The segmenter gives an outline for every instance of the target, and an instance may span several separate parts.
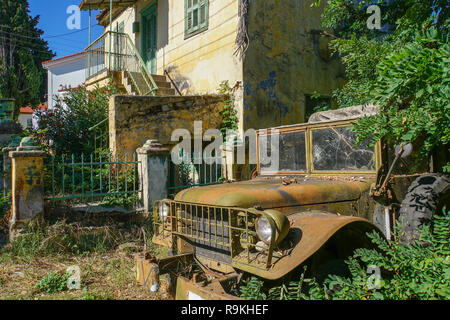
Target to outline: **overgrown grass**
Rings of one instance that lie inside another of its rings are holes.
[[[53,224],[47,223],[40,223],[30,224],[27,229],[5,248],[6,252],[15,256],[41,256],[61,254],[75,254],[80,255],[92,253],[104,253],[112,250],[116,250],[119,245],[131,241],[141,246],[144,242],[149,242],[152,231],[152,226],[150,221],[145,221],[140,224],[133,224],[125,228],[120,229],[116,226],[112,225],[100,226],[83,226],[79,223],[67,223],[64,221],[60,221]]]
[[[299,280],[269,288],[262,279],[254,277],[245,280],[239,289],[239,296],[246,299],[299,300],[433,300],[450,300],[450,212],[444,212],[443,216],[435,216],[433,224],[424,226],[421,230],[421,238],[413,244],[404,246],[399,243],[401,226],[397,227],[394,234],[394,240],[387,240],[375,232],[368,235],[377,248],[373,249],[356,249],[352,257],[346,260],[351,276],[347,278],[335,275],[329,275],[321,285],[314,279],[304,279],[305,272],[298,276]],[[376,270],[380,271],[377,276]]]
[[[101,226],[89,225],[85,221],[70,223],[63,221],[30,224],[27,228],[17,239],[0,250],[0,299],[63,299],[97,300],[118,299],[158,299],[167,298],[164,292],[153,294],[138,285],[135,278],[135,265],[134,254],[143,251],[145,247],[150,251],[156,253],[157,249],[151,242],[152,232],[152,222],[147,219],[138,219],[131,222],[117,222],[111,221]],[[79,266],[81,274],[81,290],[67,290],[67,268],[71,266]]]

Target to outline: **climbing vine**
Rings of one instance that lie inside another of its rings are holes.
[[[238,131],[238,122],[237,111],[235,107],[234,88],[230,87],[228,80],[221,82],[219,86],[218,93],[224,96],[226,100],[223,100],[224,105],[223,109],[220,113],[222,120],[220,126],[220,130],[225,140],[227,135],[227,131]]]

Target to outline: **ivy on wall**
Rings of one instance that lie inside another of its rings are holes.
[[[220,130],[225,140],[227,135],[227,131],[238,131],[238,120],[237,111],[235,107],[235,101],[234,94],[236,86],[234,88],[230,87],[228,80],[221,82],[219,86],[218,93],[224,96],[226,98],[223,100],[224,106],[223,110],[219,113],[222,118],[220,125]]]

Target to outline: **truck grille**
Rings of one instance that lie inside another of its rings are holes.
[[[177,203],[172,203],[171,212],[174,212],[176,216],[176,231],[182,235],[187,236],[202,245],[206,245],[223,250],[229,249],[230,245],[230,225],[231,215],[230,210],[225,209],[208,207],[196,205]]]
[[[231,213],[231,209],[219,208],[174,202],[170,204],[170,208],[171,216],[175,216],[174,227],[174,233],[187,237],[193,246],[196,254],[231,265],[231,227],[230,229]]]
[[[256,239],[257,235],[254,229],[256,219],[261,215],[257,210],[229,207],[211,206],[187,203],[169,200],[155,202],[155,215],[156,235],[159,239],[170,238],[174,235],[182,236],[186,240],[193,246],[195,255],[199,255],[212,260],[222,262],[230,265],[235,258],[248,264],[252,262],[258,254],[255,250],[255,242],[249,242],[245,239]],[[169,206],[168,214],[162,222],[159,217],[158,210],[161,205]],[[271,259],[271,255],[265,254],[268,262],[263,265],[268,266]]]

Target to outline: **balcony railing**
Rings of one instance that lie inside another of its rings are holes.
[[[151,74],[148,70],[143,60],[128,34],[110,31],[108,31],[86,48],[88,58],[87,65],[87,73],[86,78],[90,79],[106,71],[115,72],[125,72],[132,81],[140,96],[141,95],[156,95],[158,88]]]

